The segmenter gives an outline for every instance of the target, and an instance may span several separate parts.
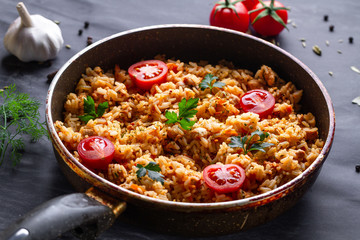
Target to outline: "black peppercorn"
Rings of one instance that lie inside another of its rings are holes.
[[[328,15],[324,15],[324,21],[326,21],[327,23],[328,19]]]
[[[334,25],[330,25],[329,29],[331,33],[332,32],[334,31]]]
[[[83,31],[81,30],[83,29],[79,29],[78,34],[80,36],[81,36]]]
[[[86,30],[89,26],[89,22],[87,21],[85,22],[84,23],[84,27]]]
[[[360,170],[360,164],[356,165],[355,168],[356,172],[358,172],[359,174]]]
[[[87,40],[87,44],[88,46],[92,44],[93,42],[93,41],[92,37],[88,37]]]
[[[349,37],[349,43],[353,43],[353,37]]]

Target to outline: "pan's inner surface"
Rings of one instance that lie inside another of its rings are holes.
[[[145,28],[117,34],[92,45],[72,58],[59,72],[50,88],[50,103],[47,110],[51,121],[63,120],[64,104],[68,94],[74,91],[76,84],[87,67],[100,66],[103,70],[113,69],[115,64],[119,64],[120,68],[126,69],[132,64],[140,60],[150,59],[159,54],[164,54],[168,57],[178,59],[184,62],[206,60],[215,65],[221,60],[232,61],[235,66],[255,71],[263,65],[269,65],[284,81],[292,81],[298,89],[304,89],[302,103],[303,107],[302,111],[314,113],[321,138],[328,141],[325,146],[326,150],[314,167],[300,178],[294,180],[281,190],[276,189],[267,194],[263,194],[250,200],[243,200],[221,203],[198,204],[167,202],[149,198],[112,185],[84,168],[75,165],[69,152],[63,149],[64,147],[56,136],[54,142],[55,148],[61,149],[56,154],[62,168],[70,181],[75,187],[85,180],[117,198],[130,202],[129,218],[133,217],[135,222],[143,222],[144,225],[159,226],[155,228],[163,232],[163,222],[174,222],[168,226],[167,232],[184,234],[185,228],[190,235],[203,235],[227,233],[249,228],[270,220],[292,206],[303,195],[316,179],[322,164],[330,148],[334,129],[334,119],[331,101],[321,83],[313,73],[297,59],[284,51],[266,42],[241,33],[209,27],[194,25],[168,25]],[[56,135],[51,122],[48,122],[53,135]],[[131,208],[132,204],[143,206],[139,208]],[[258,201],[262,204],[255,206]]]
[[[329,113],[331,104],[324,94],[325,90],[319,80],[309,69],[293,56],[271,44],[248,35],[210,27],[181,25],[183,26],[160,26],[120,33],[100,41],[72,58],[59,72],[55,79],[51,100],[51,111],[52,121],[63,120],[64,103],[68,94],[74,91],[76,84],[87,67],[101,66],[104,70],[113,69],[115,64],[119,64],[120,68],[126,69],[135,62],[146,59],[152,59],[159,54],[164,54],[170,58],[179,59],[184,62],[205,60],[215,65],[221,60],[231,61],[235,66],[255,71],[263,65],[269,65],[283,80],[292,82],[300,89],[304,89],[301,103],[303,112],[312,112],[316,118],[320,136],[324,141],[328,138],[330,123],[332,117]]]
[[[254,71],[259,68],[264,64],[270,66],[279,76],[285,80],[294,82],[298,89],[304,89],[304,95],[301,104],[304,106],[303,111],[309,111],[315,113],[320,131],[320,137],[326,140],[329,123],[329,110],[325,99],[319,87],[308,72],[288,55],[272,46],[245,36],[228,32],[205,28],[179,27],[175,28],[157,28],[134,32],[113,37],[81,54],[73,63],[69,65],[61,75],[55,87],[56,91],[53,93],[51,111],[54,120],[58,120],[62,119],[63,106],[67,94],[74,91],[75,85],[87,66],[93,67],[100,66],[104,69],[112,69],[116,62],[121,68],[125,69],[132,64],[142,59],[151,59],[158,54],[164,54],[168,57],[173,57],[185,62],[192,61],[206,60],[213,64],[223,59],[231,61],[238,67],[249,69]]]

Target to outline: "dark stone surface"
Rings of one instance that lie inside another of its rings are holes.
[[[358,137],[360,113],[360,107],[350,101],[360,95],[360,75],[351,70],[351,65],[360,68],[360,14],[360,2],[355,0],[324,0],[312,1],[308,0],[298,1],[283,0],[284,5],[291,6],[289,31],[284,30],[276,39],[281,47],[301,60],[322,80],[332,99],[335,109],[337,123],[334,143],[331,151],[314,186],[294,207],[269,223],[244,232],[223,236],[220,239],[325,239],[357,239],[360,232],[359,226],[360,204],[360,175],[355,170],[355,166],[360,163],[360,158],[358,152],[360,141]],[[183,23],[208,24],[209,13],[215,1],[200,0],[196,1],[188,0],[177,1],[167,0],[131,0],[78,1],[30,0],[25,2],[29,11],[33,14],[40,14],[50,19],[59,20],[65,43],[71,45],[71,49],[63,48],[56,59],[48,63],[22,63],[9,55],[1,42],[0,49],[0,88],[15,82],[19,91],[26,92],[41,102],[44,110],[48,86],[47,75],[59,69],[68,59],[87,45],[87,37],[91,37],[96,41],[112,34],[129,29],[151,25],[171,23]],[[27,143],[21,163],[13,168],[9,160],[0,167],[0,231],[38,205],[52,198],[75,191],[63,176],[56,162],[50,142],[46,138],[37,143]],[[111,228],[98,238],[103,240],[120,239],[170,239],[179,240],[185,237],[165,235],[127,223],[119,219]],[[0,9],[0,36],[2,40],[10,23],[17,17],[16,2],[9,0],[3,0]],[[315,55],[311,49],[313,45],[318,45],[322,50],[322,56]],[[301,45],[300,38],[306,39],[306,48]],[[74,239],[70,234],[58,239]],[[329,31],[329,25],[334,25],[334,32]],[[324,15],[330,16],[326,23],[323,19]],[[353,43],[349,43],[348,37],[353,37]],[[88,28],[84,28],[85,21],[89,22]],[[78,35],[79,28],[83,30],[82,35]],[[219,239],[219,237],[197,239]],[[329,71],[333,72],[333,76],[329,76]],[[330,46],[325,44],[328,39]]]

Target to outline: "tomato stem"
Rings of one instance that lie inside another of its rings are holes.
[[[282,25],[282,26],[288,30],[289,30],[286,25],[286,24],[279,16],[276,12],[278,10],[285,10],[289,11],[291,9],[284,7],[274,7],[274,1],[276,0],[271,0],[270,5],[268,6],[261,0],[259,0],[263,7],[258,9],[256,9],[249,11],[249,14],[259,11],[263,11],[258,14],[258,15],[252,22],[251,24],[253,24],[260,19],[266,16],[270,16],[271,17],[276,21]]]
[[[215,16],[219,10],[224,9],[229,9],[234,12],[239,19],[240,19],[240,17],[237,12],[235,6],[238,2],[242,2],[244,0],[237,0],[233,2],[232,2],[229,0],[225,0],[224,2],[222,1],[217,2],[218,6],[217,6],[215,11],[212,17],[215,18]]]

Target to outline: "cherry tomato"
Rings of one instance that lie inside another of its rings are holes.
[[[98,169],[102,170],[106,169],[111,162],[113,158],[115,149],[113,143],[108,139],[104,137],[96,136],[92,136],[82,140],[78,145],[77,150],[81,159],[81,162],[87,167],[91,169]]]
[[[128,71],[130,76],[138,87],[144,90],[148,90],[155,84],[160,84],[166,81],[168,71],[168,67],[167,66],[164,62],[157,60],[148,60],[146,61],[142,61],[134,64],[129,67]]]
[[[247,9],[249,11],[253,9],[259,2],[258,0],[246,0],[242,1],[242,2]]]
[[[265,90],[259,89],[255,89],[245,93],[240,99],[240,105],[242,109],[246,112],[251,112],[256,113],[261,117],[259,118],[264,118],[271,114],[274,108],[275,103],[275,99],[272,94]]]
[[[265,7],[260,3],[257,4],[250,13],[250,20],[252,24],[253,29],[258,33],[264,36],[273,36],[277,35],[286,27],[288,16],[287,8],[285,8],[283,4],[277,1],[273,1],[273,5],[271,1],[264,1]],[[263,14],[264,11],[267,11],[268,14],[260,18],[254,22],[254,21],[259,14]],[[276,19],[271,16],[275,13],[278,15],[279,19]]]
[[[230,0],[225,0],[227,1],[222,0],[215,5],[212,10],[210,16],[210,25],[215,26],[222,27],[239,31],[244,32],[248,31],[249,23],[249,15],[247,10],[243,3],[239,2],[233,2]]]
[[[209,188],[216,192],[221,193],[228,193],[237,191],[241,188],[245,179],[245,173],[244,169],[234,164],[230,164],[222,165],[218,164],[214,164],[206,167],[203,171],[203,177],[205,182]]]

